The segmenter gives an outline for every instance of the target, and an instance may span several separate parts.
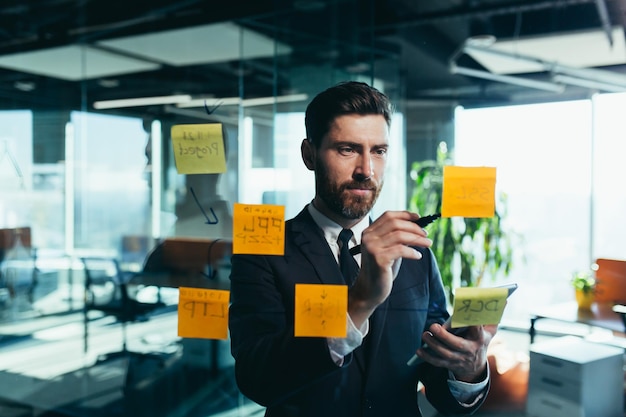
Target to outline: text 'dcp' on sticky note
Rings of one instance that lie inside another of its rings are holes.
[[[285,225],[284,206],[263,204],[259,205],[255,205],[234,203],[233,228],[233,254],[251,254],[284,255],[284,243]]]
[[[189,338],[220,339],[227,339],[228,335],[228,313],[230,292],[226,290],[218,290],[197,288],[179,287],[178,316],[178,336]]]
[[[457,216],[475,218],[493,217],[495,213],[495,200],[496,168],[492,167],[471,167],[445,166],[443,172],[442,217],[450,217]]]
[[[199,174],[222,173],[226,171],[226,160],[222,124],[216,123],[208,124],[182,124],[173,126],[171,130],[171,136],[174,156],[178,173],[183,174]]]
[[[295,284],[295,320],[294,333],[295,337],[347,337],[347,297],[348,293],[346,285],[310,284]]]
[[[507,288],[490,288],[463,287],[455,289],[454,304],[451,326],[453,328],[468,326],[478,325],[499,324],[506,305],[508,292]]]

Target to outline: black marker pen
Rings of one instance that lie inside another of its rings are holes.
[[[416,224],[421,227],[425,227],[436,220],[441,217],[441,213],[438,213],[430,215],[422,217],[413,222]],[[353,256],[362,252],[361,251],[360,245],[356,245],[348,251]]]
[[[415,221],[416,224],[422,228],[428,225],[436,220],[441,217],[441,213],[437,213],[435,214],[429,215],[422,217]]]

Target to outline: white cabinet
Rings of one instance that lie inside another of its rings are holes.
[[[589,342],[574,336],[566,336],[531,345],[528,398],[526,411],[529,417],[624,417],[624,350],[620,348]]]

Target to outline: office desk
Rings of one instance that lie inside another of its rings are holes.
[[[234,366],[234,361],[230,353],[230,342],[229,340],[182,338],[180,342],[182,346],[182,363],[199,368],[207,368],[213,375],[217,375],[222,369]],[[183,287],[226,290],[230,290],[230,281],[226,279],[212,279],[203,274],[197,273],[187,274],[175,271],[171,272],[166,271],[161,273],[155,272],[145,272],[136,274],[128,282],[129,286],[137,285],[154,286],[158,288],[176,288]],[[160,294],[158,300],[161,301]]]
[[[128,286],[152,286],[160,288],[173,288],[184,287],[214,289],[229,289],[229,284],[228,280],[219,280],[211,279],[202,274],[189,274],[166,272],[144,272],[136,273],[128,282]]]
[[[143,270],[134,274],[128,282],[129,286],[141,285],[162,288],[175,288],[184,287],[225,290],[230,290],[229,271],[225,270],[230,268],[230,256],[232,252],[232,243],[227,240],[209,240],[186,238],[168,238],[156,246],[146,259]],[[193,367],[208,368],[213,375],[217,375],[222,369],[230,368],[235,364],[230,351],[230,344],[229,340],[182,338],[182,362]]]
[[[141,285],[172,288],[185,287],[220,289],[229,289],[223,287],[228,281],[226,274],[218,274],[226,262],[229,267],[232,250],[232,241],[220,239],[212,240],[188,238],[168,238],[157,245],[147,256],[142,271],[136,272],[130,280],[128,285]]]
[[[531,345],[534,341],[536,332],[535,325],[537,320],[544,319],[548,319],[571,323],[578,323],[608,329],[618,333],[622,336],[626,337],[626,330],[625,325],[619,314],[612,310],[613,304],[606,302],[593,304],[591,310],[585,310],[579,309],[576,302],[574,301],[549,306],[535,310],[531,315],[531,322],[529,332]]]

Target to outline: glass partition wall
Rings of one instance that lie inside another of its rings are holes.
[[[26,88],[32,88],[32,102],[16,100],[5,104],[0,112],[0,228],[10,231],[11,241],[3,254],[33,260],[11,285],[0,288],[0,382],[4,388],[0,400],[0,414],[66,416],[213,416],[239,409],[238,415],[251,415],[262,408],[242,398],[235,385],[228,340],[180,338],[177,334],[177,286],[132,285],[156,246],[167,238],[231,239],[233,203],[284,205],[290,218],[314,197],[313,177],[300,160],[300,143],[304,136],[304,109],[315,93],[341,80],[357,79],[375,84],[397,101],[401,83],[394,55],[374,46],[368,2],[349,1],[321,11],[302,9],[236,21],[214,22],[208,19],[169,29],[144,24],[140,33],[121,27],[77,38],[76,42],[37,50],[19,51],[0,58],[1,71],[13,71]],[[175,125],[222,123],[226,168],[224,173],[184,175],[177,171],[171,132]],[[393,177],[402,178],[405,165],[403,123],[400,106],[393,133]],[[132,298],[159,307],[134,315],[113,307],[121,283]],[[385,207],[405,207],[404,182],[390,181],[397,184],[380,200]],[[311,27],[291,26],[291,14],[312,13]],[[228,262],[222,262],[216,279],[228,281]],[[293,51],[293,36],[307,49]],[[85,22],[93,17],[85,6]],[[88,26],[73,29],[90,33]],[[358,8],[361,14],[347,13]]]

